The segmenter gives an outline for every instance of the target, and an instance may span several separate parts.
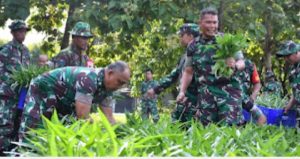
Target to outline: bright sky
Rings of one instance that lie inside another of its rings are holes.
[[[24,42],[24,44],[28,46],[28,45],[40,43],[46,35],[42,33],[38,33],[36,30],[32,29],[27,33],[26,38]],[[12,22],[9,18],[6,23],[5,26],[0,28],[0,39],[5,41],[9,41],[12,40],[12,36],[10,32],[10,29],[8,27],[11,23]]]

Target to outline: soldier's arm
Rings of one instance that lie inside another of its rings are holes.
[[[108,120],[112,125],[116,123],[115,118],[114,119],[113,114],[112,107],[105,107],[104,106],[100,107],[101,110],[104,114]]]
[[[194,54],[196,50],[195,40],[187,47],[186,52],[186,57],[183,69],[183,73],[181,78],[180,81],[180,91],[177,97],[177,102],[184,102],[185,96],[186,91],[191,82],[193,77],[193,73],[194,71],[192,65],[192,57]]]
[[[188,87],[192,80],[193,76],[193,68],[190,66],[186,67],[185,67],[181,80],[180,88],[180,92],[177,97],[177,102],[184,102],[185,94]]]
[[[251,76],[251,82],[253,83],[253,87],[251,96],[250,97],[253,101],[255,100],[257,96],[260,91],[261,87],[261,84],[258,72],[257,71],[255,64],[253,67],[254,68]]]
[[[284,113],[287,113],[292,107],[296,102],[297,104],[297,102],[294,97],[293,95],[292,95],[288,103],[284,109]]]
[[[146,84],[143,82],[142,82],[140,90],[142,95],[144,95],[145,94],[147,90],[146,89]]]
[[[289,109],[290,109],[295,105],[299,106],[300,104],[300,83],[292,83],[291,86],[292,86],[292,90],[293,94],[289,102],[285,108],[284,107],[284,112],[287,113]]]
[[[178,67],[177,67],[171,71],[171,73],[160,79],[157,86],[153,88],[155,93],[158,94],[160,93],[165,89],[169,87],[170,87],[170,85],[176,82],[180,74],[180,71]]]
[[[60,52],[59,54],[51,59],[51,61],[54,65],[55,68],[58,68],[68,66],[68,55],[63,52]]]
[[[101,100],[100,108],[101,110],[104,114],[108,120],[111,124],[115,124],[116,123],[115,119],[113,115],[113,108],[112,110],[113,104],[113,99],[112,95],[107,96],[102,102]]]
[[[89,115],[91,108],[91,104],[86,103],[79,100],[76,100],[75,103],[75,108],[77,117],[82,119],[86,119],[90,116]]]

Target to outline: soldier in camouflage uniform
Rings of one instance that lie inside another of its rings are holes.
[[[125,62],[119,61],[109,65],[105,69],[98,68],[76,67],[65,67],[56,69],[39,76],[31,81],[30,87],[26,98],[20,131],[20,137],[23,137],[24,133],[30,128],[35,128],[41,126],[41,114],[49,118],[51,117],[54,108],[56,108],[57,112],[64,115],[75,113],[78,118],[88,118],[92,103],[100,103],[104,106],[103,100],[115,90],[119,88],[128,82],[130,78],[130,71],[128,66]]]
[[[282,92],[282,86],[280,82],[276,81],[274,73],[270,70],[269,69],[266,73],[265,78],[265,85],[263,89],[263,92],[265,93],[278,94],[276,95],[281,96]]]
[[[158,82],[154,80],[153,79],[152,74],[152,70],[148,69],[146,70],[145,71],[145,80],[141,85],[141,95],[142,93],[141,102],[141,112],[142,118],[143,120],[148,119],[149,119],[149,115],[151,114],[153,121],[156,122],[159,120],[159,115],[157,107],[157,97],[151,98],[147,95],[147,90],[148,90],[157,86],[158,84]]]
[[[13,40],[9,42],[2,47],[0,51],[0,71],[1,75],[0,86],[0,130],[0,154],[4,150],[10,149],[10,142],[15,139],[17,135],[15,132],[19,126],[18,122],[21,111],[18,111],[17,108],[18,96],[19,92],[17,88],[12,88],[12,83],[11,78],[12,70],[16,69],[20,69],[20,68],[29,64],[30,58],[29,51],[27,47],[22,44],[25,39],[26,33],[30,30],[26,25],[24,21],[20,20],[14,20],[9,27],[13,36]]]
[[[289,79],[290,85],[292,89],[292,95],[287,105],[284,109],[284,113],[287,113],[294,105],[298,110],[298,116],[299,118],[300,99],[300,44],[297,44],[292,41],[289,41],[285,43],[277,54],[278,57],[284,57],[285,60],[288,65],[289,63]]]
[[[90,25],[87,23],[81,22],[77,22],[74,27],[70,32],[72,36],[72,42],[69,47],[63,50],[56,56],[52,59],[53,64],[54,62],[54,67],[59,68],[57,67],[72,66],[88,66],[88,61],[92,60],[85,54],[85,52],[88,47],[88,39],[93,37],[93,36],[90,31]]]
[[[244,59],[244,55],[243,55],[242,51],[240,51],[236,53],[235,59],[237,62],[237,64],[242,63],[243,65],[242,69],[238,72],[238,75],[241,81],[243,101],[242,100],[242,105],[244,109],[251,113],[253,119],[260,125],[261,125],[265,124],[266,120],[266,118],[260,109],[255,105],[254,106],[254,102],[260,90],[261,86],[260,80],[255,64],[253,63],[248,59]],[[250,106],[251,110],[248,109]],[[252,90],[251,92],[251,88],[252,86]],[[248,95],[252,94],[251,95],[251,96]]]
[[[197,105],[198,109],[196,114],[199,118],[202,124],[206,125],[212,122],[216,123],[232,125],[240,125],[244,123],[244,118],[242,112],[241,99],[242,95],[239,78],[236,73],[235,66],[235,61],[233,57],[226,59],[227,66],[234,69],[235,73],[230,78],[220,77],[216,77],[212,69],[215,63],[214,56],[216,52],[216,49],[206,46],[212,44],[216,44],[216,36],[218,36],[218,16],[216,11],[212,9],[204,9],[201,13],[199,24],[201,31],[200,36],[195,39],[187,48],[187,58],[185,64],[185,69],[182,76],[180,93],[177,98],[177,102],[182,102],[185,96],[187,87],[193,78],[193,73],[195,77],[197,85],[198,96]]]
[[[187,98],[183,105],[182,103],[177,103],[175,109],[172,113],[171,117],[173,122],[176,121],[184,122],[192,120],[193,116],[194,116],[196,111],[195,111],[197,99],[196,95],[197,93],[195,79],[193,79],[187,90],[186,96]],[[152,89],[148,90],[148,92],[147,92],[149,96],[153,96],[154,94],[158,94],[160,93],[178,80],[179,81],[182,75],[183,68],[186,56],[186,52],[185,54],[183,54],[177,65],[175,69],[172,70],[170,74],[159,80],[158,85]],[[180,27],[179,33],[181,42],[181,44],[185,47],[189,46],[188,45],[195,37],[199,36],[199,26],[196,24],[191,23],[187,23]]]

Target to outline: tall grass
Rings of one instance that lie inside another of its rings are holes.
[[[98,110],[98,116],[91,122],[84,120],[77,121],[68,125],[63,125],[58,119],[56,112],[50,120],[43,118],[45,129],[41,129],[31,130],[28,134],[27,142],[19,145],[19,152],[21,156],[86,156],[90,157],[99,156],[131,156],[135,157],[144,156],[207,156],[300,156],[300,136],[296,134],[296,130],[282,127],[267,126],[261,127],[249,124],[244,127],[223,127],[212,125],[205,127],[195,122],[189,123],[190,127],[186,128],[183,124],[177,123],[172,123],[167,115],[162,115],[161,120],[155,124],[150,121],[141,121],[139,114],[127,114],[127,123],[111,126],[103,114]]]

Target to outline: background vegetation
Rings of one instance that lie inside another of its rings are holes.
[[[299,16],[300,0],[254,0],[250,1],[236,0],[127,0],[123,1],[115,0],[21,0],[17,1],[11,0],[0,0],[0,25],[4,25],[7,19],[26,19],[30,26],[40,32],[46,33],[47,36],[45,40],[41,41],[40,52],[46,53],[51,57],[55,55],[61,48],[65,48],[69,42],[69,34],[68,32],[77,21],[84,21],[90,23],[92,30],[95,36],[90,42],[90,47],[87,53],[94,58],[97,66],[104,66],[113,61],[118,60],[123,60],[129,62],[133,71],[132,85],[133,95],[137,95],[138,85],[143,78],[141,75],[145,67],[151,67],[155,72],[155,77],[158,78],[164,75],[174,68],[183,50],[179,44],[176,32],[181,24],[185,22],[193,22],[197,23],[200,10],[206,7],[214,7],[219,11],[220,31],[233,33],[242,31],[249,41],[249,46],[246,52],[246,56],[255,62],[259,69],[262,78],[266,69],[273,69],[277,77],[283,84],[284,88],[287,88],[287,78],[284,64],[282,60],[277,60],[274,55],[278,49],[278,47],[284,40],[294,40],[299,42],[300,32],[300,20]],[[63,32],[58,31],[61,26],[65,28]]]

